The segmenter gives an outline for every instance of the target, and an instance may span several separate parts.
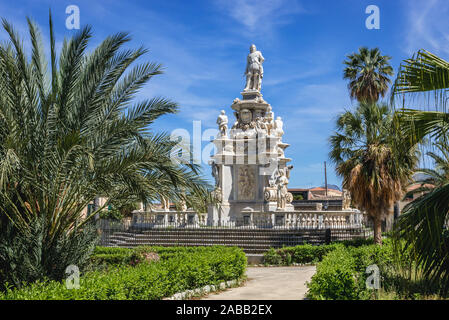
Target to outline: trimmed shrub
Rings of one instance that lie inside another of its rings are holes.
[[[305,244],[292,247],[286,247],[279,249],[274,249],[272,248],[264,254],[264,263],[268,265],[290,265],[294,263],[301,264],[316,263],[322,260],[325,255],[330,252],[334,250],[338,247],[343,245],[338,244],[322,245],[317,245]]]
[[[106,271],[97,270],[89,272],[80,278],[80,289],[66,289],[64,282],[50,281],[36,282],[26,287],[18,289],[9,289],[0,294],[0,299],[19,299],[70,300],[74,299],[99,300],[146,300],[161,299],[183,291],[234,279],[238,279],[244,276],[246,268],[246,257],[241,249],[233,247],[192,248],[188,250],[181,248],[168,249],[171,253],[178,252],[178,256],[151,262],[144,262],[134,266],[118,265],[112,266]],[[99,249],[100,255],[107,251],[111,252],[115,251]],[[112,253],[117,255],[125,251]]]
[[[325,258],[317,265],[317,273],[313,276],[311,281],[308,285],[309,289],[308,296],[309,299],[330,299],[334,300],[359,299],[371,299],[376,297],[376,292],[366,287],[366,281],[369,274],[366,273],[367,266],[375,265],[379,268],[380,276],[380,283],[383,291],[396,291],[404,285],[400,283],[405,280],[398,270],[411,267],[410,253],[405,250],[401,256],[395,256],[392,242],[387,238],[382,246],[374,245],[355,247],[341,247],[325,256]]]
[[[340,241],[336,241],[335,243],[339,243],[344,245],[346,247],[357,247],[373,245],[374,243],[374,239],[372,238],[358,238],[360,239],[344,240]],[[389,241],[388,238],[387,241]]]
[[[202,247],[170,247],[148,246],[139,246],[134,248],[108,247],[96,247],[90,259],[91,269],[96,269],[110,266],[127,265],[135,265],[143,261],[148,260],[148,256],[155,255],[156,254],[160,260],[165,260],[191,254],[192,253],[206,253],[215,252],[224,248],[220,246]]]
[[[327,254],[321,263],[318,264],[316,273],[308,285],[309,289],[307,296],[309,299],[316,300],[325,300],[329,299],[334,300],[358,299],[357,281],[355,274],[355,269],[356,263],[355,259],[347,249],[343,247],[339,247]]]
[[[284,263],[283,257],[281,255],[279,251],[280,250],[275,250],[274,248],[270,248],[267,252],[264,253],[264,263],[267,265],[283,265]]]
[[[281,265],[302,264],[315,264],[321,261],[325,255],[339,247],[361,247],[373,244],[373,239],[356,239],[354,240],[348,240],[336,242],[328,245],[314,245],[305,243],[302,245],[298,245],[294,247],[286,247],[278,249],[274,249],[272,248],[264,254],[264,263],[267,265]]]

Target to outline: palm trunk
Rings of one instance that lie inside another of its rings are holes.
[[[382,245],[382,220],[379,218],[374,218],[374,240],[375,244]]]

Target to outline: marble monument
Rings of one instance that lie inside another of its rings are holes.
[[[292,159],[285,157],[285,149],[290,145],[281,141],[284,134],[282,117],[276,117],[270,104],[264,100],[261,91],[263,75],[263,63],[265,59],[255,45],[251,45],[247,59],[246,72],[246,84],[244,89],[241,93],[242,98],[235,98],[231,106],[236,120],[232,127],[228,131],[228,118],[225,111],[221,111],[217,119],[219,134],[213,142],[216,148],[216,153],[211,158],[212,174],[215,180],[215,187],[214,194],[218,202],[218,206],[210,206],[208,213],[208,222],[212,224],[234,222],[253,216],[247,213],[258,213],[259,217],[266,214],[271,216],[273,212],[284,212],[294,211],[291,203],[293,199],[287,188],[291,170],[293,166],[286,164]]]

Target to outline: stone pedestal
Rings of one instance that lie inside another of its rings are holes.
[[[221,133],[228,131],[221,129],[219,135],[213,142],[216,147],[217,152],[212,158],[211,163],[216,186],[214,193],[219,202],[217,206],[210,206],[208,214],[208,223],[214,225],[239,223],[252,217],[251,212],[262,212],[293,211],[292,200],[292,195],[287,192],[289,172],[292,167],[286,164],[292,160],[285,157],[285,150],[289,145],[282,142],[283,129],[281,118],[275,119],[270,105],[263,98],[259,91],[252,90],[242,92],[242,99],[235,99],[231,107],[234,111],[236,120],[228,135]],[[223,111],[217,122],[223,129]]]

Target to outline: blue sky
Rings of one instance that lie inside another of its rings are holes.
[[[419,49],[424,48],[447,59],[449,55],[449,2],[442,0],[338,0],[266,0],[154,1],[33,1],[17,0],[12,3],[0,2],[0,16],[7,18],[24,36],[26,31],[26,16],[31,16],[41,27],[44,39],[48,45],[48,8],[52,9],[59,48],[65,36],[70,36],[76,31],[65,29],[66,11],[67,5],[78,5],[82,24],[93,25],[94,36],[92,46],[96,45],[107,35],[121,31],[129,31],[134,38],[129,47],[136,47],[142,44],[150,50],[144,59],[163,63],[166,74],[153,78],[139,94],[138,99],[164,95],[180,104],[180,114],[162,117],[154,126],[155,130],[171,131],[180,127],[192,132],[193,120],[201,120],[202,131],[214,127],[217,115],[222,108],[233,118],[230,106],[235,97],[239,97],[244,85],[243,73],[250,44],[254,42],[265,58],[262,91],[265,100],[271,104],[276,115],[284,119],[284,142],[292,145],[285,151],[294,166],[289,187],[308,187],[322,185],[324,181],[323,161],[328,161],[328,137],[333,133],[335,119],[338,114],[355,105],[349,98],[346,81],[342,79],[343,62],[345,55],[356,51],[360,46],[379,47],[383,53],[393,57],[392,64],[396,72],[401,62]],[[365,7],[374,4],[380,8],[380,30],[367,30]],[[342,180],[335,175],[333,167],[328,165],[328,183],[340,185]],[[210,169],[205,165],[205,175],[210,177]],[[2,30],[0,39],[7,38]]]

